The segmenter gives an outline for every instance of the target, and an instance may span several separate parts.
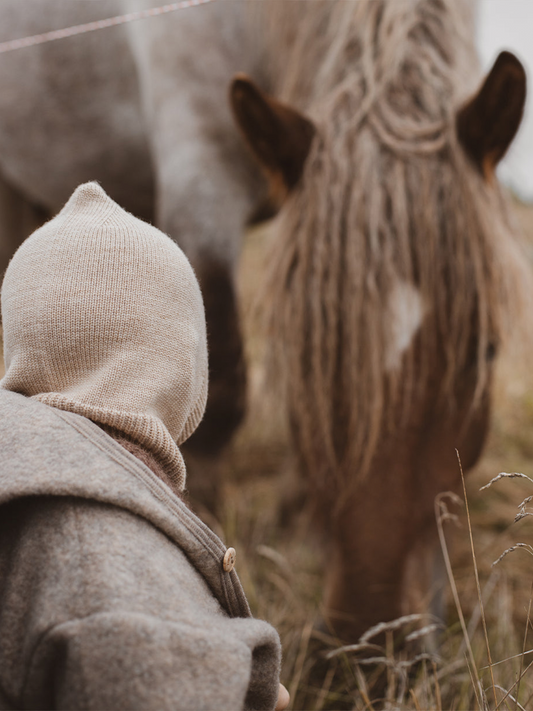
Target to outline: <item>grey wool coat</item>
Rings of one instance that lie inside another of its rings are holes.
[[[278,695],[280,644],[276,631],[265,622],[253,619],[235,571],[224,572],[223,560],[226,550],[221,542],[154,473],[88,419],[49,406],[16,393],[0,390],[0,709],[197,710],[228,711],[274,709]]]

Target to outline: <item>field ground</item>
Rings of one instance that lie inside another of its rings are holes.
[[[268,620],[279,629],[284,649],[282,678],[292,695],[291,709],[371,708],[365,694],[377,669],[358,665],[350,654],[340,655],[321,685],[315,689],[309,679],[309,669],[320,653],[313,651],[320,642],[328,646],[313,630],[313,623],[320,613],[322,576],[319,547],[312,534],[312,524],[303,512],[287,525],[280,525],[279,504],[289,485],[292,467],[283,415],[274,399],[261,396],[264,373],[261,363],[262,344],[251,304],[269,238],[266,230],[255,230],[246,237],[240,273],[240,286],[243,298],[250,378],[250,406],[247,421],[240,431],[223,466],[223,492],[218,520],[211,518],[210,523],[238,553],[237,568],[255,615]],[[528,368],[527,357],[518,362],[510,347],[500,366],[492,428],[484,456],[467,481],[473,536],[487,625],[493,667],[494,689],[487,666],[487,657],[464,507],[455,505],[459,526],[449,523],[445,527],[458,594],[469,631],[475,664],[488,698],[486,709],[533,709],[533,668],[523,676],[518,694],[521,705],[515,705],[516,685],[507,698],[498,686],[508,690],[514,685],[521,670],[533,661],[533,653],[521,655],[522,650],[533,650],[533,631],[524,637],[533,582],[533,560],[525,550],[515,550],[493,569],[492,562],[516,541],[533,544],[533,520],[527,518],[513,525],[518,503],[533,493],[533,484],[525,480],[500,481],[484,493],[478,490],[500,471],[518,471],[533,476],[533,369]],[[407,678],[407,659],[398,657],[389,647],[384,654],[386,660],[385,709],[471,709],[484,708],[471,679],[476,673],[466,662],[464,641],[451,595],[448,603],[449,625],[443,635],[438,660],[420,662]],[[517,210],[533,255],[533,208],[517,205]]]

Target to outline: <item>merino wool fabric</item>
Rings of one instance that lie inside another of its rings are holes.
[[[1,294],[6,372],[0,387],[35,399],[62,410],[71,411],[119,432],[152,452],[163,465],[179,491],[185,487],[185,466],[178,446],[192,434],[204,414],[207,394],[207,350],[205,316],[200,288],[189,261],[175,243],[162,232],[127,213],[109,197],[97,183],[80,184],[60,213],[30,236],[17,251],[6,272]]]

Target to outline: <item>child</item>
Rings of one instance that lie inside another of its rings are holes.
[[[0,708],[65,709],[221,710],[287,708],[288,694],[279,684],[280,645],[277,633],[269,624],[253,619],[234,568],[235,554],[192,514],[180,498],[185,486],[185,467],[178,446],[195,430],[203,414],[207,395],[207,354],[204,310],[197,280],[185,256],[170,238],[122,210],[95,182],[79,186],[61,212],[23,243],[8,267],[1,291],[6,373],[0,384]]]

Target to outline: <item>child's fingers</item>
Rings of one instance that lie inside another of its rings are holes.
[[[289,694],[286,688],[281,684],[279,686],[278,700],[274,711],[283,711],[287,708],[289,704],[290,698]]]

